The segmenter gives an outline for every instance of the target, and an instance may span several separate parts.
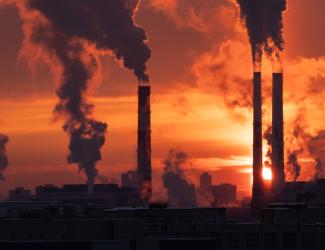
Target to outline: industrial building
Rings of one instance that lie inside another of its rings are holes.
[[[309,209],[300,204],[278,204],[278,206],[270,207],[262,210],[260,222],[237,223],[226,216],[226,209],[203,208],[191,209],[148,208],[126,209],[106,209],[102,210],[100,218],[74,217],[64,218],[51,216],[44,218],[37,217],[35,212],[34,217],[24,218],[0,218],[0,248],[8,250],[17,248],[22,249],[42,249],[55,249],[50,247],[57,246],[56,250],[65,248],[97,250],[102,249],[126,250],[137,249],[149,250],[172,249],[216,249],[232,250],[263,249],[267,250],[318,249],[325,249],[325,225],[318,222],[325,223],[325,213],[323,209]]]
[[[271,140],[272,152],[271,156],[272,164],[272,176],[271,187],[269,188],[263,179],[262,174],[263,169],[262,140],[262,76],[261,72],[254,72],[253,77],[253,164],[253,176],[252,199],[251,208],[257,211],[262,208],[267,206],[272,203],[277,202],[298,202],[303,201],[311,207],[325,206],[324,180],[316,180],[308,182],[286,182],[285,178],[284,163],[284,134],[283,129],[284,125],[283,112],[283,72],[277,72],[272,74],[272,131]]]
[[[209,201],[209,206],[218,207],[226,207],[237,206],[237,187],[238,186],[227,183],[222,183],[218,185],[213,185],[212,182],[212,177],[209,173],[205,172],[204,173],[200,175],[200,182],[199,186],[197,190],[200,196]]]
[[[22,187],[18,187],[12,190],[9,190],[9,193],[8,200],[30,200],[32,197],[32,193],[31,191],[26,189]]]
[[[141,205],[138,192],[136,188],[124,187],[120,187],[116,184],[95,184],[93,194],[88,194],[88,186],[85,184],[71,184],[60,187],[52,185],[45,185],[36,187],[34,196],[31,191],[20,188],[18,188],[9,192],[9,197],[8,201],[17,204],[20,202],[33,202],[55,202],[71,204],[79,204],[83,205],[92,203],[102,207],[110,208],[115,207],[129,207]]]
[[[126,188],[131,188],[136,189],[137,187],[137,172],[135,171],[127,171],[126,173],[122,173],[121,176],[121,187]]]
[[[235,206],[237,201],[237,189],[236,185],[226,184],[222,184],[218,185],[212,186],[212,192],[214,199],[214,206]]]

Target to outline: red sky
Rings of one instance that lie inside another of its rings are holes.
[[[186,171],[189,177],[195,184],[201,171],[210,171],[214,178],[214,183],[229,182],[237,184],[241,196],[250,195],[250,174],[252,135],[252,114],[249,108],[229,108],[233,100],[241,100],[242,93],[250,93],[252,69],[249,46],[245,30],[240,23],[237,10],[232,0],[144,0],[140,6],[136,19],[138,24],[145,28],[148,34],[152,55],[148,65],[152,88],[152,118],[153,162],[156,192],[161,189],[160,175],[162,166],[162,161],[171,147],[187,152],[192,161],[192,168]],[[5,172],[6,181],[0,184],[0,196],[6,195],[8,189],[18,186],[32,188],[36,185],[51,183],[56,184],[84,182],[85,176],[74,166],[68,166],[66,159],[68,138],[61,128],[62,121],[53,121],[52,110],[57,100],[51,73],[46,65],[39,64],[30,71],[26,62],[18,59],[23,37],[20,20],[14,7],[4,7],[0,11],[0,131],[9,135],[8,153],[11,164]],[[286,136],[290,138],[292,121],[302,104],[312,110],[306,114],[312,130],[321,129],[324,125],[322,107],[325,79],[325,33],[323,32],[325,4],[324,0],[289,0],[289,9],[285,14],[285,29],[286,51],[284,56]],[[136,156],[137,104],[136,100],[137,86],[136,80],[132,73],[120,66],[112,57],[106,56],[102,58],[103,64],[103,82],[94,92],[90,98],[96,106],[94,116],[108,123],[109,127],[106,144],[103,149],[103,158],[98,167],[101,173],[113,181],[119,181],[119,174],[124,171],[135,168]],[[271,70],[270,63],[265,62],[263,69],[265,84],[265,94],[269,93]],[[303,165],[302,179],[312,175],[313,167],[311,163]],[[265,99],[265,124],[269,123],[270,113],[269,98]],[[316,89],[317,95],[307,94],[310,89]]]

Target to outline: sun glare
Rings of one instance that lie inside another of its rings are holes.
[[[271,168],[267,167],[263,167],[263,173],[262,171],[263,179],[266,180],[272,180],[272,172]]]

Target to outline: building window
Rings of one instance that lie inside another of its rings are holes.
[[[315,241],[317,240],[315,236],[317,235],[310,233],[302,233],[301,238],[301,245],[302,249],[305,249],[312,250],[316,249],[316,246]]]
[[[233,232],[229,232],[231,233],[228,233],[228,238],[227,242],[228,248],[230,250],[235,250],[239,249],[240,245],[240,233]]]
[[[215,233],[214,232],[215,238],[215,243],[216,249],[223,249],[223,237],[224,237],[223,233],[217,233],[219,232]]]
[[[325,249],[325,235],[323,232],[322,234],[321,232],[320,237],[321,243],[320,241],[321,248],[319,249]]]
[[[268,232],[270,233],[264,233],[264,249],[267,250],[272,250],[277,249],[277,233],[273,232]]]
[[[283,250],[289,250],[296,249],[296,233],[283,233]]]
[[[259,234],[254,232],[250,232],[252,233],[246,233],[246,238],[245,236],[246,244],[246,249],[249,250],[254,250],[259,249]]]

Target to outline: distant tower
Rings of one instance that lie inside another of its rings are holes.
[[[146,84],[140,84],[138,88],[138,135],[137,158],[138,188],[140,193],[140,197],[141,201],[145,202],[149,202],[151,198],[152,192],[151,164],[151,121],[150,98],[150,94],[151,90],[150,85]]]
[[[203,173],[200,177],[200,187],[198,188],[205,190],[209,190],[211,187],[212,183],[212,179],[211,175],[205,172],[206,173]]]
[[[124,188],[137,188],[137,172],[135,171],[129,171],[125,173],[122,173],[121,176],[121,187]]]
[[[253,87],[253,178],[252,201],[252,207],[259,207],[263,198],[264,192],[262,172],[263,168],[262,145],[262,87],[261,72],[254,72]]]
[[[280,191],[285,181],[284,168],[284,144],[283,135],[284,137],[283,126],[284,121],[283,118],[283,73],[273,73],[273,79],[272,114],[272,176],[273,174],[272,181],[272,189],[275,194]]]

